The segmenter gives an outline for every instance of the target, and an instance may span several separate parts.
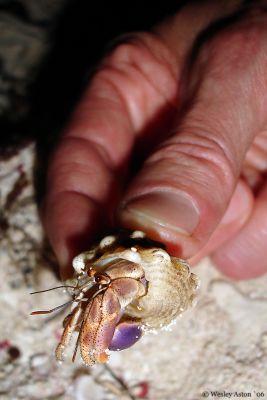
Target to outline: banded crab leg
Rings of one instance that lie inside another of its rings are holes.
[[[82,316],[83,310],[80,302],[75,309],[65,318],[64,330],[59,343],[57,347],[55,352],[56,358],[59,361],[63,361],[64,354],[63,354],[65,349],[69,344],[73,333],[75,329],[78,325]]]
[[[85,295],[82,290],[79,295],[73,300],[78,304],[69,315],[65,319],[63,323],[64,330],[63,331],[60,342],[57,347],[55,352],[56,354],[56,358],[59,362],[63,360],[63,352],[65,348],[69,345],[72,335],[74,331],[80,324],[84,319],[84,302],[88,302],[88,298],[83,296]],[[99,292],[103,291],[103,289],[98,290],[98,287],[92,287],[87,291],[87,295],[89,295],[89,298],[97,296]],[[79,333],[74,352],[72,359],[73,363],[74,362],[77,350],[80,333]]]
[[[120,305],[116,295],[109,287],[103,294],[97,296],[87,305],[84,316],[84,320],[81,329],[79,341],[81,356],[86,365],[92,365],[97,362],[103,363],[107,361],[108,356],[106,352],[111,341],[114,333],[120,311]]]

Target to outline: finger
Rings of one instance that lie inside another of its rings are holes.
[[[73,273],[71,261],[75,255],[84,250],[90,245],[95,234],[97,234],[98,230],[107,226],[107,221],[103,221],[106,210],[101,211],[104,207],[96,203],[85,195],[73,192],[64,192],[55,197],[54,205],[48,198],[45,208],[43,220],[49,240],[59,261],[61,278],[65,280],[71,277]]]
[[[254,141],[247,154],[244,166],[242,172],[242,174],[254,192],[257,192],[260,187],[264,184],[264,176],[267,170],[267,130],[265,129],[257,135]]]
[[[253,209],[254,203],[254,198],[251,190],[248,186],[244,181],[240,180],[238,183],[229,205],[223,217],[218,226],[214,232],[211,236],[206,245],[193,257],[189,261],[190,264],[193,265],[197,264],[202,258],[209,255],[217,249],[221,247],[224,242],[228,241],[245,225],[251,214]]]
[[[239,233],[223,246],[215,252],[212,258],[220,270],[227,275],[237,279],[246,279],[259,276],[267,272],[266,243],[267,245],[267,183],[259,194],[255,202],[254,210],[247,223]]]
[[[140,34],[115,49],[105,60],[82,99],[51,162],[49,174],[47,200],[44,209],[44,221],[50,241],[62,266],[66,266],[64,271],[71,270],[70,263],[72,256],[85,248],[86,243],[97,229],[97,216],[112,208],[112,200],[120,190],[120,183],[115,179],[116,173],[120,174],[127,169],[127,161],[133,145],[134,137],[144,133],[150,125],[154,134],[153,141],[155,145],[155,134],[170,118],[177,105],[179,72],[183,66],[183,59],[198,32],[214,18],[231,11],[236,7],[235,1],[229,1],[223,8],[219,6],[193,7],[194,12],[184,9],[178,18],[178,24],[174,21],[162,25],[157,35],[162,37],[162,41],[150,34]],[[181,25],[181,29],[172,29],[173,26]],[[174,50],[172,43],[178,43]]]
[[[102,227],[100,219],[107,225],[114,205],[120,195],[120,187],[127,168],[127,164],[135,138],[152,119],[160,114],[162,109],[168,113],[169,108],[173,109],[174,98],[176,98],[177,88],[176,80],[177,72],[173,64],[166,60],[168,51],[162,43],[152,35],[144,35],[137,40],[123,44],[116,49],[103,63],[77,108],[51,160],[48,175],[47,189],[48,191],[44,209],[44,222],[48,236],[62,267],[63,276],[71,272],[70,262],[74,255],[87,248],[93,235]]]
[[[199,56],[190,80],[197,82],[188,94],[192,99],[187,112],[176,128],[173,137],[161,145],[158,149],[146,162],[142,170],[132,184],[121,206],[118,217],[125,227],[143,230],[154,239],[165,241],[171,252],[187,258],[195,255],[206,242],[219,223],[229,203],[236,185],[247,150],[254,138],[256,133],[260,131],[265,123],[265,113],[263,105],[267,100],[267,79],[263,78],[265,64],[261,49],[254,54],[255,58],[251,60],[251,50],[255,44],[255,38],[262,44],[263,38],[256,29],[249,33],[246,29],[225,33],[212,41]]]

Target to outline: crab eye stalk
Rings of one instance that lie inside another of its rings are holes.
[[[96,270],[91,266],[89,266],[86,272],[89,277],[94,277],[96,273]]]
[[[96,274],[94,277],[95,282],[102,285],[106,285],[110,284],[111,280],[106,274]]]

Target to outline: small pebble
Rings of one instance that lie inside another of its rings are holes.
[[[14,360],[20,357],[21,356],[21,352],[18,347],[14,346],[10,346],[8,350],[9,357],[13,360]]]

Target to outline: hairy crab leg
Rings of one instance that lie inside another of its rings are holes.
[[[74,330],[77,326],[79,322],[81,315],[83,311],[80,303],[76,308],[70,315],[70,318],[68,319],[62,335],[61,340],[57,347],[55,352],[57,361],[62,361],[63,359],[63,353],[66,347],[69,344]]]
[[[80,328],[79,333],[76,342],[75,347],[72,358],[72,362],[74,362],[76,357],[77,352],[79,345],[82,328],[85,318],[85,317],[83,317],[81,329]],[[90,304],[91,304],[93,299],[99,294],[105,290],[105,288],[97,288],[96,292],[90,298]],[[88,302],[89,300],[89,298],[83,298],[79,301],[82,302],[84,301]],[[86,310],[84,314],[86,316]]]
[[[85,311],[83,324],[82,325],[80,337],[79,341],[81,356],[86,365],[92,365],[96,362],[102,363],[107,361],[108,356],[106,352],[112,340],[116,325],[118,321],[119,315],[121,309],[119,301],[115,292],[111,289],[107,288],[103,295],[96,296],[88,305]]]

